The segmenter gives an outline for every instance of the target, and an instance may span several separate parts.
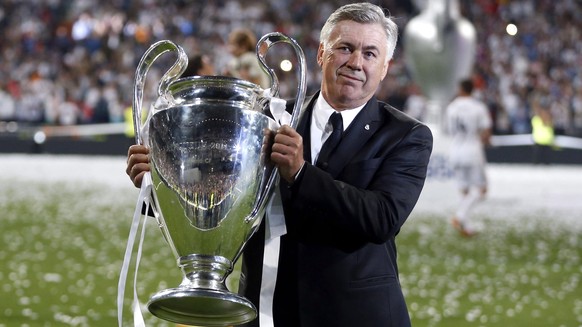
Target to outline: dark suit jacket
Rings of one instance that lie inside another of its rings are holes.
[[[281,238],[281,248],[273,309],[276,327],[389,327],[410,327],[409,316],[398,278],[395,238],[417,201],[423,187],[432,146],[432,135],[428,127],[386,104],[372,98],[349,126],[335,152],[331,155],[325,170],[310,164],[310,135],[311,113],[316,97],[312,96],[305,101],[297,129],[304,139],[304,157],[307,162],[292,186],[282,181],[280,187],[288,233]],[[258,306],[264,233],[261,228],[247,244],[244,255],[247,284],[245,295]],[[258,326],[258,318],[248,325]]]

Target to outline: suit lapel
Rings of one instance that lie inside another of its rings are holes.
[[[327,171],[335,178],[351,159],[358,150],[362,148],[381,126],[380,112],[376,98],[373,97],[364,107],[356,117],[345,132],[339,145],[329,158]]]
[[[299,118],[299,122],[297,126],[297,132],[302,135],[303,141],[303,148],[304,152],[303,156],[305,161],[312,162],[311,157],[311,143],[310,130],[312,113],[315,102],[319,93],[306,98],[302,107]]]
[[[335,178],[350,161],[354,154],[363,147],[382,125],[382,120],[377,99],[374,96],[364,107],[352,122],[344,134],[341,141],[336,149],[329,159],[327,171]],[[317,93],[306,98],[299,114],[299,121],[296,130],[303,138],[304,142],[304,160],[311,162],[311,143],[310,130],[312,113],[315,102],[320,92]]]

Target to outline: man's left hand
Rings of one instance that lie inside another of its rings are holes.
[[[303,156],[303,141],[301,135],[294,129],[287,125],[284,125],[279,128],[275,137],[271,155],[271,159],[278,167],[280,176],[289,183],[293,183],[297,174],[305,162]]]

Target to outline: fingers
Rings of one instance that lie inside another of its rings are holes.
[[[302,142],[302,137],[293,129],[287,125],[283,125],[277,132],[274,139],[274,143],[272,149],[273,153],[277,154],[277,158],[284,157],[292,158],[298,155],[302,155],[302,151],[303,147]]]
[[[271,160],[278,166],[281,177],[290,182],[292,182],[296,173],[297,173],[303,164],[304,161],[303,156],[303,141],[301,135],[287,125],[283,125],[277,132],[274,139],[271,156]]]
[[[140,154],[138,153],[145,154],[149,154],[149,147],[148,149],[145,145],[135,144],[133,145],[131,145],[128,150],[128,158],[133,154]]]
[[[149,149],[142,145],[132,145],[128,150],[128,157],[127,162],[126,173],[130,178],[133,183],[137,188],[141,187],[141,183],[145,172],[150,171],[149,156]]]
[[[143,178],[146,172],[149,171],[149,164],[146,169],[140,169],[142,170],[136,169],[138,168],[132,170],[132,175],[131,173],[130,177],[133,183],[136,188],[140,188],[142,183]]]
[[[142,145],[131,145],[128,151],[128,155],[127,162],[126,172],[131,178],[131,172],[134,167],[140,163],[144,163],[149,164],[149,149]]]
[[[141,162],[143,163],[138,163],[131,166],[128,165],[127,173],[133,183],[137,188],[141,187],[141,182],[143,178],[143,176],[146,172],[150,171],[150,167],[149,163],[145,163]]]
[[[298,155],[299,149],[302,148],[301,139],[292,138],[286,135],[280,134],[275,135],[274,143],[272,149],[273,153],[282,155],[283,156],[289,156],[293,157]]]

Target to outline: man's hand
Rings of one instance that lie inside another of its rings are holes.
[[[271,155],[271,159],[278,167],[280,176],[289,183],[293,183],[297,174],[300,170],[304,163],[303,154],[303,141],[301,135],[288,125],[284,125],[279,128],[275,137]]]
[[[149,155],[149,150],[146,146],[142,145],[133,145],[129,147],[126,172],[132,181],[136,188],[140,188],[144,174],[150,170]]]

